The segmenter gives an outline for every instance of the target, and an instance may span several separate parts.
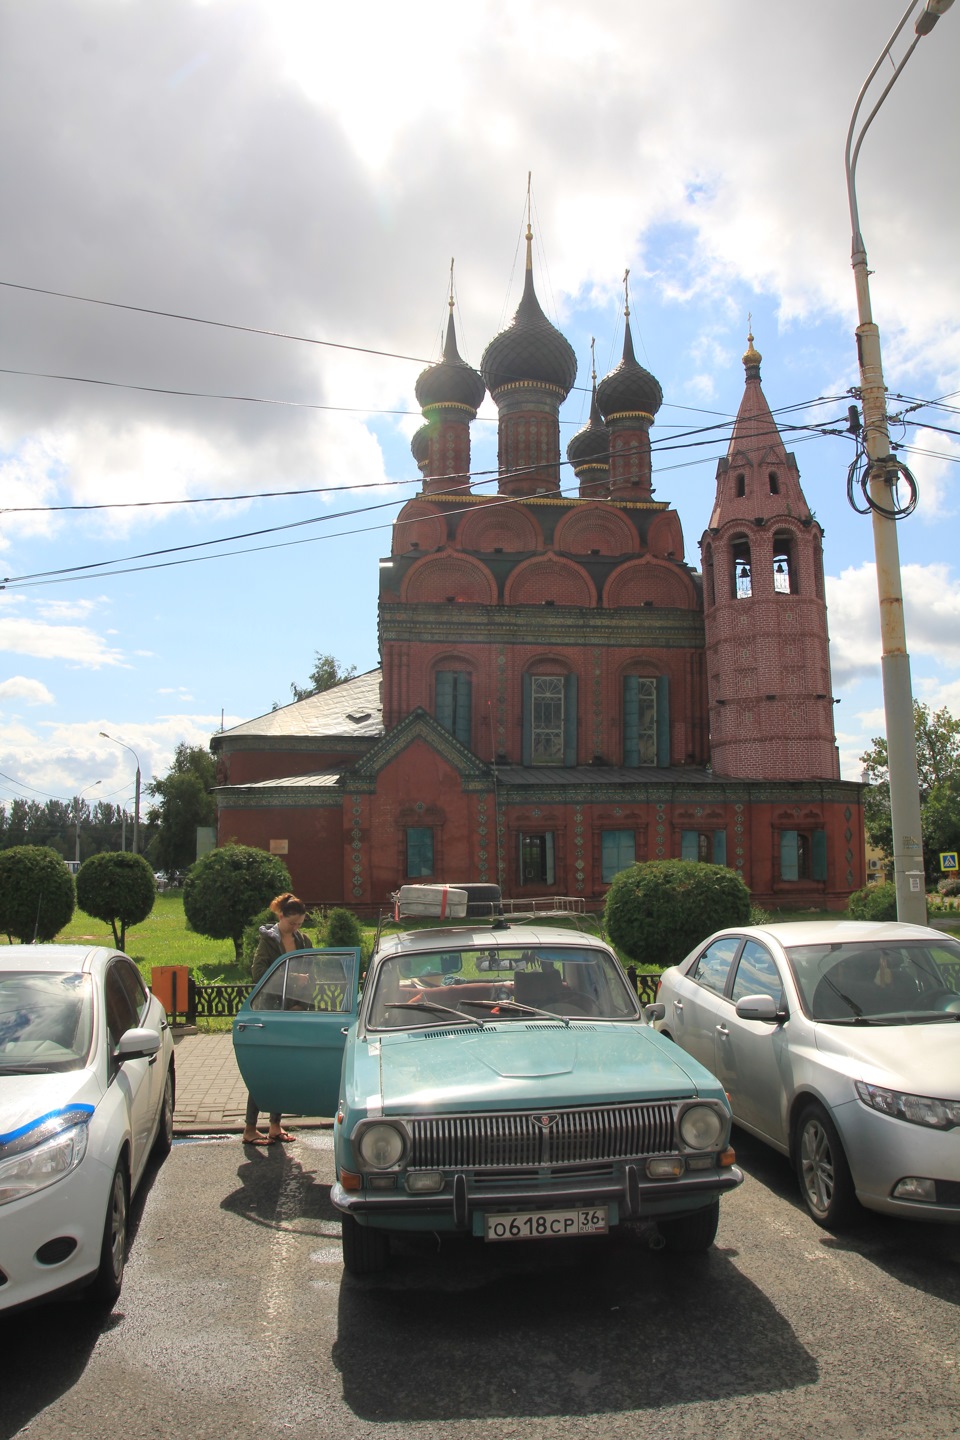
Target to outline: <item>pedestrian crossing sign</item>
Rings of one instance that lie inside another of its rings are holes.
[[[941,870],[945,872],[958,872],[958,852],[954,851],[952,852],[940,852],[939,857]]]

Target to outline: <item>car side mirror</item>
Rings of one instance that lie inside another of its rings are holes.
[[[643,1008],[643,1012],[646,1023],[651,1026],[665,1018],[666,1008],[662,1002],[647,1003]]]
[[[130,1028],[122,1035],[114,1051],[114,1057],[119,1064],[132,1059],[153,1057],[160,1051],[161,1037],[158,1032],[147,1028]]]
[[[736,1003],[736,1014],[739,1018],[760,1021],[775,1022],[788,1018],[786,1012],[779,1007],[778,1002],[768,995],[762,994],[743,997]]]

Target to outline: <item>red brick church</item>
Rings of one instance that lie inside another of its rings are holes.
[[[311,902],[377,908],[404,882],[500,882],[506,897],[574,896],[599,909],[614,873],[635,861],[678,857],[735,867],[761,906],[841,906],[865,881],[860,785],[841,781],[835,741],[820,526],[812,514],[760,386],[760,355],[748,337],[744,393],[701,545],[702,574],[686,562],[680,520],[669,502],[653,499],[649,433],[663,398],[659,383],[635,358],[627,307],[622,362],[593,389],[590,420],[566,446],[577,492],[561,462],[558,413],[576,378],[573,348],[543,314],[534,290],[529,227],[524,294],[512,323],[486,346],[479,373],[459,357],[451,311],[442,361],[421,373],[415,391],[426,421],[411,443],[423,488],[397,515],[390,558],[380,563],[379,629],[381,668],[212,737],[219,764],[219,842],[237,841],[284,855],[298,893]],[[470,482],[470,427],[487,390],[499,411],[498,493],[475,494]]]

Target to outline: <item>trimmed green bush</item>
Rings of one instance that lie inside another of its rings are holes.
[[[941,896],[952,897],[960,895],[960,879],[953,878],[949,879],[938,881],[937,890]]]
[[[190,868],[184,883],[183,898],[185,919],[192,930],[214,939],[233,940],[237,962],[242,960],[244,930],[275,896],[291,889],[290,876],[284,861],[261,850],[237,844],[231,844],[212,851],[202,857]]]
[[[77,902],[85,912],[111,925],[116,948],[125,950],[127,928],[142,922],[151,914],[156,897],[156,885],[152,868],[141,855],[130,852],[102,852],[89,857],[81,866],[76,879]]]
[[[362,930],[358,919],[348,908],[334,907],[328,913],[324,932],[323,945],[330,947],[360,947],[362,943]]]
[[[27,845],[12,847],[0,852],[0,932],[23,943],[51,941],[71,921],[76,903],[74,880],[61,855],[50,847]]]
[[[895,884],[891,882],[881,882],[864,888],[851,894],[848,903],[848,913],[851,919],[871,921],[888,921],[897,919],[897,901]]]
[[[604,929],[616,945],[636,963],[674,965],[710,933],[727,926],[748,923],[750,916],[750,893],[740,876],[729,868],[690,861],[670,860],[646,862],[629,867],[614,878],[607,896]]]

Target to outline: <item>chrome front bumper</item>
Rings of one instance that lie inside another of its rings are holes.
[[[565,1208],[587,1208],[615,1204],[621,1220],[652,1218],[669,1212],[678,1213],[707,1204],[712,1198],[739,1186],[745,1177],[738,1166],[686,1175],[680,1179],[653,1181],[640,1177],[637,1164],[628,1163],[616,1174],[607,1177],[555,1176],[542,1185],[519,1188],[516,1183],[485,1182],[479,1187],[464,1172],[456,1172],[436,1194],[411,1194],[405,1190],[385,1191],[345,1191],[338,1181],[332,1186],[331,1199],[335,1207],[358,1218],[385,1219],[389,1216],[423,1217],[427,1229],[431,1218],[445,1217],[457,1230],[469,1230],[472,1216],[478,1211]]]

